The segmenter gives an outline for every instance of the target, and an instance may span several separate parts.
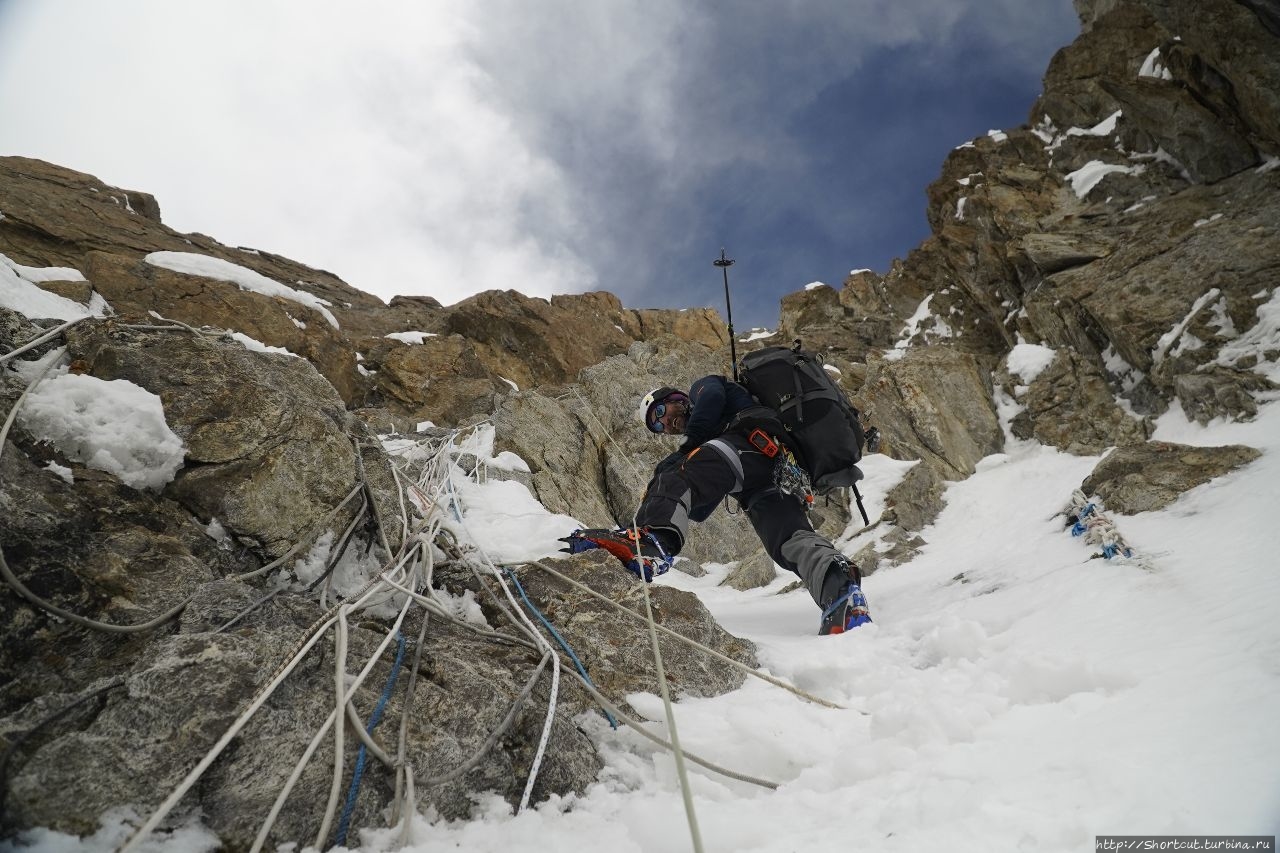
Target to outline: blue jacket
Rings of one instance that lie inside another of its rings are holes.
[[[692,406],[685,429],[685,439],[678,452],[687,453],[703,443],[721,435],[733,417],[746,408],[759,405],[744,387],[721,376],[712,375],[701,378],[692,384],[689,394]]]

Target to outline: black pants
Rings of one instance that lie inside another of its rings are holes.
[[[766,456],[737,434],[725,434],[694,449],[678,463],[658,470],[649,484],[637,515],[637,523],[652,530],[671,554],[679,553],[685,541],[689,521],[704,521],[725,497],[731,494],[742,507],[770,557],[778,564],[801,578],[819,606],[843,587],[846,575],[843,566],[832,562],[840,555],[831,542],[814,531],[799,498],[779,492],[774,481],[775,460]]]

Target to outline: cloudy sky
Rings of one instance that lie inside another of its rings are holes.
[[[731,270],[736,327],[776,324],[780,296],[818,280],[838,286],[851,268],[885,269],[925,237],[924,193],[949,149],[987,131],[1025,123],[1048,59],[1079,32],[1070,0],[450,0],[353,3],[270,0],[0,0],[0,153],[33,156],[94,174],[110,184],[154,193],[168,226],[294,257],[376,295],[431,294],[446,304],[485,289],[510,288],[538,296],[602,288],[618,293],[628,307],[724,306],[721,281],[711,262],[723,245],[739,263]]]

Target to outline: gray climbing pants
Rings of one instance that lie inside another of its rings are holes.
[[[679,553],[685,542],[689,521],[704,521],[726,496],[733,496],[744,511],[772,560],[800,577],[816,603],[820,606],[842,588],[848,577],[838,551],[829,540],[814,531],[799,498],[778,491],[773,477],[775,463],[737,434],[727,434],[700,445],[684,457],[679,464],[660,469],[650,481],[637,515],[637,523],[654,531],[670,554]]]

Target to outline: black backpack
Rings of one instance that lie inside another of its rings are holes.
[[[854,486],[863,475],[856,464],[861,458],[865,437],[857,411],[825,369],[820,355],[799,349],[798,342],[796,348],[770,347],[749,353],[741,359],[739,380],[761,404],[777,411],[788,435],[782,436],[809,474],[815,492],[823,495],[837,488]]]

